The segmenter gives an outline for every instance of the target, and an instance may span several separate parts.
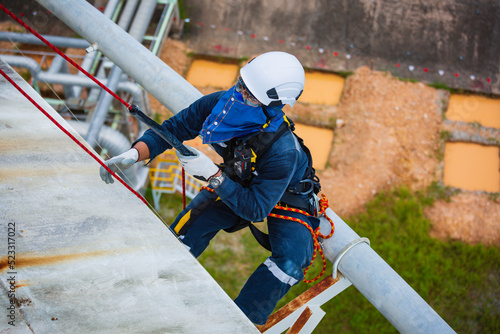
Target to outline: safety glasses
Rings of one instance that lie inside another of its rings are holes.
[[[237,82],[235,88],[237,92],[241,93],[244,99],[249,101],[252,105],[261,105],[261,104],[256,97],[252,94],[243,81],[241,77],[239,77]]]

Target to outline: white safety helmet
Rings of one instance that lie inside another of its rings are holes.
[[[305,82],[305,72],[299,60],[294,56],[284,52],[274,51],[262,54],[253,59],[240,70],[240,74],[249,91],[263,104],[267,106],[275,106],[284,104],[288,104],[292,107],[303,91]]]

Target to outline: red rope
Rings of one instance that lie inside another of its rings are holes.
[[[83,73],[116,99],[121,102],[124,106],[130,109],[131,105],[129,104],[103,84],[99,81],[92,75],[85,70],[62,52],[56,47],[35,31],[14,14],[5,7],[0,4],[0,8],[17,22],[30,32],[37,37],[49,47],[71,64]],[[183,208],[185,209],[186,205],[185,182],[185,173],[183,168],[182,172],[183,192]],[[111,174],[116,177],[114,173]],[[145,201],[142,197],[141,198]]]
[[[98,80],[62,52],[56,47],[35,31],[14,14],[5,7],[0,4],[0,8],[8,15],[30,32],[37,37],[44,43],[62,57],[74,66],[97,84],[103,89],[110,94],[128,108],[130,108],[130,105]]]
[[[182,168],[182,187],[183,205],[183,209],[187,208],[186,207],[186,191],[185,174],[185,170],[186,169]]]
[[[144,203],[149,206],[149,204],[146,199],[133,189],[114,172],[106,166],[102,160],[86,147],[75,137],[62,126],[47,112],[35,101],[4,72],[0,68],[0,73],[23,95],[59,128],[67,135],[95,160],[113,176],[129,190],[137,196]],[[1,4],[0,3],[0,8],[17,22],[34,35],[67,61],[74,66],[97,84],[103,89],[110,94],[128,108],[132,107],[125,101],[76,63],[48,41],[42,36],[35,31],[14,14]]]
[[[47,117],[60,129],[67,135],[76,143],[86,152],[90,155],[104,168],[129,190],[133,193],[147,205],[149,205],[147,201],[138,193],[119,177],[111,170],[101,160],[98,156],[97,156],[84,145],[75,137],[55,120],[51,115],[47,112],[35,101],[19,86],[0,68],[0,74],[5,77],[8,82],[9,82],[23,95],[34,105]]]

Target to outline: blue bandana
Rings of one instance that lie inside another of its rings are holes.
[[[245,104],[241,93],[236,92],[235,87],[233,87],[225,93],[212,110],[211,114],[206,119],[200,132],[204,144],[218,143],[227,141],[236,137],[241,137],[251,133],[259,131],[268,132],[275,132],[283,121],[283,114],[282,110],[283,106],[271,107],[267,107],[267,113],[271,119],[270,124],[266,127],[267,118],[261,106],[256,107]]]

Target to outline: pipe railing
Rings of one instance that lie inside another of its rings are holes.
[[[48,41],[55,46],[59,48],[73,48],[86,49],[91,44],[85,40],[80,38],[62,37],[58,36],[42,35]],[[35,45],[46,45],[35,36],[31,34],[26,33],[4,32],[3,30],[0,34],[0,41],[4,41],[20,43]]]

